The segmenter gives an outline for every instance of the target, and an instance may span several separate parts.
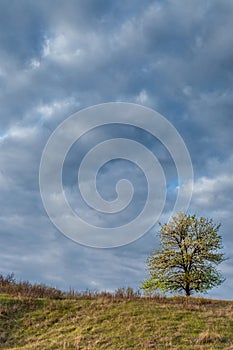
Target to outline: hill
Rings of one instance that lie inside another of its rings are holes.
[[[180,349],[233,349],[233,302],[198,298],[191,298],[180,297],[166,298],[157,296],[153,298],[129,297],[118,295],[112,296],[107,293],[97,294],[85,293],[79,296],[54,298],[3,294],[0,295],[0,349],[22,350],[33,349],[40,350],[51,349],[83,349],[87,350],[102,349]]]

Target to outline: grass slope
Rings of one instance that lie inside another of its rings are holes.
[[[195,349],[233,349],[233,301],[217,301],[199,298],[156,298],[152,299],[136,298],[123,298],[98,296],[94,297],[78,297],[74,299],[66,298],[60,300],[43,298],[15,297],[3,293],[0,297],[0,349],[25,349],[51,349],[105,349]]]

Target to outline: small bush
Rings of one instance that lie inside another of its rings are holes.
[[[128,298],[132,299],[133,298],[137,298],[141,297],[141,295],[140,291],[134,291],[132,287],[123,287],[119,288],[115,291],[114,296],[117,298]]]
[[[58,299],[63,297],[63,292],[60,290],[56,288],[47,286],[48,285],[42,284],[31,284],[31,283],[27,281],[23,281],[17,282],[14,277],[14,273],[12,273],[7,275],[4,277],[1,273],[0,276],[0,293],[4,293],[16,296],[23,296],[32,297],[45,298],[43,297],[54,299]]]

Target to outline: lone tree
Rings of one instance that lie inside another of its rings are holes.
[[[218,233],[221,224],[215,225],[211,219],[201,217],[198,219],[195,214],[191,216],[180,213],[167,224],[160,225],[161,229],[158,233],[161,249],[153,251],[147,260],[147,265],[151,276],[143,283],[142,288],[146,291],[151,291],[158,289],[164,292],[184,292],[187,297],[193,292],[205,292],[210,289],[221,284],[224,280],[216,268],[218,264],[225,260],[224,255],[220,250],[222,249],[221,237]]]

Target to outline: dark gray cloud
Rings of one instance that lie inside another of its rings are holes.
[[[113,289],[121,285],[131,284],[136,287],[145,276],[145,260],[156,240],[151,232],[133,244],[110,250],[97,250],[76,245],[58,233],[47,218],[40,199],[38,172],[41,154],[48,138],[60,122],[79,109],[98,103],[113,101],[125,101],[138,103],[156,109],[170,120],[182,135],[191,154],[195,175],[195,185],[190,210],[222,222],[222,233],[227,253],[231,257],[232,198],[232,177],[233,41],[232,24],[233,6],[231,0],[215,1],[166,1],[121,1],[86,1],[42,1],[38,2],[28,1],[0,1],[0,157],[1,245],[5,247],[0,257],[3,272],[15,271],[18,277],[45,281],[63,287]],[[174,167],[169,156],[152,141],[150,136],[140,135],[134,129],[130,135],[155,150],[164,167],[172,189],[168,194],[167,213],[172,204],[176,184]],[[102,192],[104,196],[113,195],[115,184],[110,181],[131,171],[122,167],[113,174],[106,168],[99,186],[104,185]],[[224,286],[209,295],[230,298],[232,260],[228,260],[222,267],[228,278]],[[75,159],[74,155],[67,164],[66,171],[74,176],[73,163]],[[117,132],[109,129],[104,131],[102,137],[107,138]],[[135,177],[135,184],[144,193],[139,180]],[[91,135],[92,143],[98,142],[98,137]],[[117,134],[126,135],[122,127]],[[143,198],[139,193],[137,202]],[[72,185],[68,180],[67,187]]]

